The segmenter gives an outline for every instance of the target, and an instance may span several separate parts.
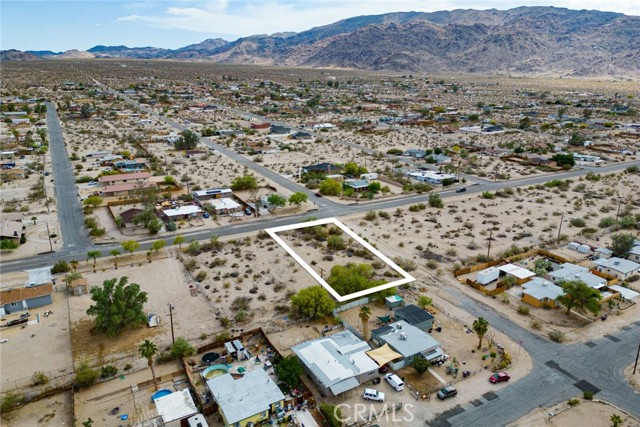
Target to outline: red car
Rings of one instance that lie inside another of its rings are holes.
[[[502,372],[491,375],[489,379],[489,382],[494,383],[505,382],[509,380],[510,376],[505,372]]]

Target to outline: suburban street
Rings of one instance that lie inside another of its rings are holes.
[[[81,204],[78,197],[73,170],[65,145],[55,104],[47,101],[46,121],[49,135],[54,181],[55,195],[61,231],[64,244],[63,252],[77,248],[83,250],[91,245],[84,227],[84,217]]]
[[[640,337],[640,321],[632,323],[613,334],[586,342],[571,344],[559,344],[551,342],[521,327],[483,303],[471,299],[454,286],[444,289],[456,304],[474,316],[482,316],[488,320],[492,328],[503,331],[531,355],[533,366],[532,372],[523,378],[515,378],[508,386],[489,393],[467,405],[456,407],[439,415],[429,426],[493,426],[504,425],[540,406],[548,406],[581,394],[585,390],[594,390],[596,398],[605,400],[640,418],[640,398],[623,377],[623,369],[633,362]],[[83,222],[82,208],[78,197],[72,168],[68,157],[54,104],[48,102],[47,117],[55,182],[55,193],[64,246],[61,251],[2,263],[2,272],[8,272],[51,265],[59,260],[85,260],[87,250],[98,249],[106,255],[111,248],[121,248],[119,243],[96,246],[89,241]],[[337,203],[325,198],[314,198],[314,192],[206,138],[200,138],[204,144],[271,180],[277,185],[292,191],[305,191],[317,204],[316,210],[293,216],[252,220],[246,223],[225,226],[215,230],[215,234],[224,237],[254,232],[271,227],[297,223],[308,217],[324,218],[351,215],[373,210],[389,209],[428,201],[429,194],[414,195],[383,200],[346,205]],[[590,171],[605,173],[620,171],[631,165],[640,165],[640,161],[595,168],[588,167],[558,174],[534,176],[518,180],[493,182],[482,180],[477,185],[469,185],[464,197],[484,191],[493,191],[509,187],[535,185],[554,179],[568,179],[585,175]],[[187,128],[157,113],[120,94],[116,94],[133,106],[164,121],[179,131]],[[182,234],[189,239],[208,239],[212,231],[195,231]],[[453,190],[439,192],[443,199],[462,196]],[[141,240],[141,250],[148,249],[154,237]],[[175,234],[165,237],[168,244],[172,244]]]

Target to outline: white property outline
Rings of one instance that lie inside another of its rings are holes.
[[[360,297],[415,281],[414,277],[410,275],[391,260],[335,218],[323,219],[282,226],[265,229],[266,232],[290,255],[319,283],[339,302],[343,302]],[[306,228],[318,225],[326,225],[332,224],[338,227],[348,235],[375,255],[403,277],[404,278],[395,281],[364,290],[341,296],[309,265],[288,245],[276,234],[280,232]]]

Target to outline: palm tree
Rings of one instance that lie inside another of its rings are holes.
[[[139,346],[139,351],[142,357],[146,358],[149,366],[151,370],[155,388],[156,391],[158,388],[157,381],[153,365],[153,357],[157,352],[157,347],[152,341],[146,340]]]
[[[365,305],[360,308],[359,315],[359,317],[362,322],[363,326],[363,333],[365,341],[369,340],[368,339],[368,326],[369,328],[368,321],[369,319],[371,314],[371,310],[369,306]]]
[[[114,257],[114,265],[115,269],[118,269],[118,265],[117,260],[118,255],[120,255],[120,251],[118,249],[114,249],[110,251],[109,254]]]
[[[612,427],[619,427],[622,423],[622,418],[617,414],[613,414],[612,416],[611,414],[610,420],[612,424]]]
[[[92,259],[93,259],[93,271],[95,274],[96,268],[96,259],[102,255],[101,251],[99,250],[92,250],[87,252],[87,260]]]
[[[488,321],[482,317],[480,317],[472,323],[472,328],[479,338],[479,343],[477,348],[480,349],[482,345],[482,340],[487,331],[488,331],[489,325]]]

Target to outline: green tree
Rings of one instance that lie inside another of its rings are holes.
[[[337,235],[333,235],[328,237],[327,242],[327,248],[334,251],[347,249],[346,248],[346,244],[342,238],[342,237]]]
[[[320,411],[324,418],[327,427],[343,427],[343,419],[342,414],[340,408],[330,404],[320,404]]]
[[[342,192],[342,184],[339,182],[332,179],[326,179],[319,184],[319,192],[324,195],[333,196],[339,196]]]
[[[157,234],[162,228],[162,223],[156,216],[146,223],[145,227],[150,234]]]
[[[159,251],[160,250],[166,246],[166,242],[163,240],[156,240],[158,241],[154,241],[151,246],[151,250],[157,255],[157,254]]]
[[[360,175],[368,173],[368,170],[364,167],[358,165],[354,162],[349,162],[344,165],[343,169],[343,173],[350,176],[355,177],[360,177]]]
[[[278,208],[281,208],[285,206],[287,201],[285,197],[280,195],[276,193],[272,194],[270,194],[267,198],[267,200],[270,206],[274,211]]]
[[[105,280],[102,287],[96,286],[91,289],[90,293],[93,304],[85,311],[89,315],[96,316],[95,321],[95,330],[100,333],[104,333],[111,337],[118,336],[126,327],[143,325],[147,322],[147,318],[144,312],[143,307],[147,300],[147,293],[140,290],[140,286],[134,283],[128,284],[128,279],[125,275],[118,282],[116,278],[109,280]]]
[[[327,281],[338,294],[345,295],[371,288],[385,283],[385,280],[372,280],[373,274],[373,269],[371,265],[365,264],[350,263],[346,265],[336,265],[331,269],[331,273]]]
[[[542,258],[535,260],[534,267],[534,271],[536,275],[541,277],[546,275],[551,267],[552,264],[549,260]]]
[[[251,175],[245,175],[240,177],[236,177],[232,182],[230,187],[233,191],[248,190],[253,190],[258,188],[256,177]]]
[[[116,269],[118,268],[118,264],[117,257],[121,254],[120,250],[116,249],[114,249],[110,251],[109,254],[114,257],[114,268]]]
[[[322,318],[330,315],[335,307],[335,301],[322,286],[312,286],[307,288],[302,289],[292,296],[291,300],[293,309],[296,314],[302,317],[312,318],[310,319]]]
[[[94,421],[89,417],[88,419],[82,422],[82,426],[85,427],[93,427],[93,425]]]
[[[127,240],[122,242],[121,241],[121,246],[125,251],[129,252],[131,256],[132,256],[135,251],[140,248],[140,243],[134,240]]]
[[[87,252],[87,260],[92,259],[93,261],[93,270],[94,274],[96,270],[96,259],[102,256],[102,252],[99,250],[92,250]]]
[[[290,204],[295,204],[298,208],[302,205],[300,204],[307,202],[308,198],[307,194],[303,192],[295,192],[290,196],[288,200]]]
[[[173,245],[179,245],[180,250],[181,249],[182,245],[185,241],[185,237],[182,235],[178,235],[174,238],[173,243]]]
[[[87,197],[82,203],[86,206],[90,206],[93,208],[103,203],[103,198],[99,196],[95,195],[94,195]]]
[[[179,150],[190,150],[195,149],[200,139],[198,135],[190,130],[186,129],[181,132],[179,140],[175,144],[175,148]]]
[[[141,356],[147,359],[148,366],[151,370],[155,389],[158,389],[157,381],[153,364],[153,358],[157,351],[157,346],[152,342],[146,339],[139,347],[139,352]]]
[[[69,264],[66,260],[61,260],[57,262],[56,262],[51,269],[51,274],[66,273],[70,271],[71,270],[71,266]]]
[[[86,119],[90,118],[92,114],[91,110],[91,106],[87,103],[86,103],[82,105],[81,110],[81,117],[85,119]]]
[[[613,252],[613,256],[622,258],[626,258],[631,250],[634,246],[635,237],[631,234],[627,233],[621,233],[616,235],[612,236],[612,242],[611,249]]]
[[[443,208],[444,205],[442,200],[439,194],[435,193],[430,193],[432,194],[429,194],[428,202],[431,207],[439,208]]]
[[[482,341],[484,336],[487,332],[489,327],[489,324],[487,320],[482,317],[480,317],[472,323],[472,328],[477,335],[479,339],[479,343],[477,348],[480,349],[482,346]]]
[[[165,184],[171,186],[176,185],[176,179],[172,176],[168,175],[164,177],[163,182]]]
[[[559,283],[564,292],[564,295],[559,296],[558,299],[567,309],[567,315],[574,307],[577,311],[582,312],[589,311],[595,315],[599,313],[600,309],[600,303],[601,295],[599,291],[590,287],[582,281],[564,281]]]
[[[424,309],[432,304],[432,298],[429,297],[425,295],[422,295],[418,297],[417,304],[420,308]]]
[[[358,315],[360,319],[362,322],[363,328],[363,332],[364,340],[368,342],[368,337],[369,327],[368,322],[370,318],[371,314],[371,309],[369,306],[365,305],[360,307],[359,313]]]
[[[304,373],[301,363],[295,355],[290,355],[280,359],[275,365],[274,370],[279,379],[290,389],[298,388],[301,384],[300,376]]]
[[[428,370],[431,365],[429,361],[422,357],[416,357],[413,363],[413,367],[418,375],[422,375]]]
[[[571,167],[575,166],[575,159],[573,154],[571,153],[565,154],[559,153],[554,155],[549,159],[554,162],[559,166],[562,167]]]
[[[382,187],[380,183],[381,182],[370,182],[367,188],[369,192],[373,193],[374,194],[379,193]]]

